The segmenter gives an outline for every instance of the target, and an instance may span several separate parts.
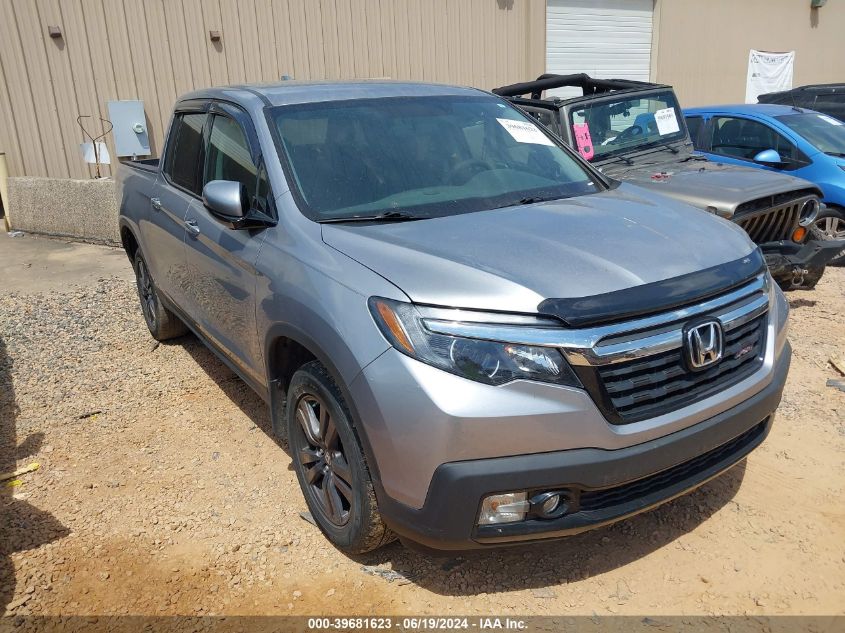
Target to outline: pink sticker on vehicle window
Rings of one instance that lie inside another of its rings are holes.
[[[587,123],[579,124],[575,123],[573,127],[577,148],[579,152],[584,158],[588,160],[592,159],[594,155],[594,151],[588,124]]]

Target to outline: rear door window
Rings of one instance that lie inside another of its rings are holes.
[[[163,170],[168,179],[175,185],[199,196],[201,189],[200,180],[200,173],[203,162],[203,130],[207,117],[206,113],[177,113],[174,118],[166,152],[165,163]]]

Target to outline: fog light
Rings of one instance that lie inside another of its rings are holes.
[[[489,496],[483,499],[478,525],[485,525],[523,521],[529,508],[526,492],[514,492]]]
[[[800,226],[792,233],[792,240],[797,243],[802,243],[807,233],[807,228]]]
[[[543,515],[551,515],[558,506],[560,502],[560,495],[553,495],[544,502],[541,507],[541,511]]]
[[[530,499],[530,510],[531,514],[542,519],[553,519],[560,518],[570,510],[569,497],[565,491],[548,491],[536,495]]]

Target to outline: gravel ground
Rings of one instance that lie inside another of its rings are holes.
[[[158,346],[147,335],[131,283],[111,278],[49,294],[3,293],[0,309],[0,472],[38,461],[40,470],[20,477],[21,485],[3,488],[0,511],[0,610],[10,614],[560,614],[845,614],[845,515],[842,502],[845,479],[845,394],[824,384],[838,375],[827,359],[845,353],[845,269],[832,269],[814,292],[791,293],[794,361],[781,411],[768,441],[745,462],[694,493],[635,519],[556,543],[448,559],[429,558],[396,544],[355,560],[339,553],[299,514],[306,509],[284,448],[271,439],[267,414],[261,400],[191,336]]]

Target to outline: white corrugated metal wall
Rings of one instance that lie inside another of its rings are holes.
[[[653,0],[548,0],[546,30],[546,72],[562,74],[584,73],[601,78],[624,78],[645,81],[649,80],[652,37]],[[563,89],[550,92],[556,94],[577,94],[578,90]]]

